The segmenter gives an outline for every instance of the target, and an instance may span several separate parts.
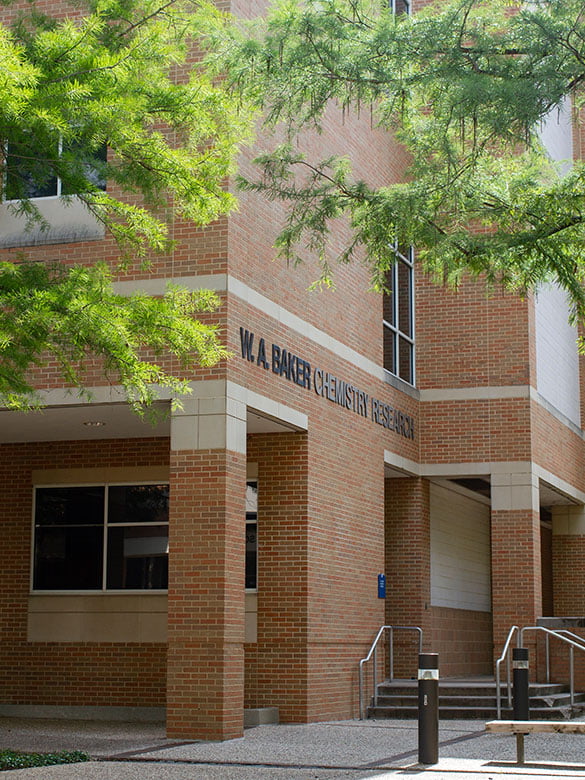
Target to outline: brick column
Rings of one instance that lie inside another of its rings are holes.
[[[168,607],[167,726],[168,737],[226,739],[243,736],[244,647],[244,569],[246,465],[245,444],[245,406],[225,394],[226,383],[213,381],[198,387],[198,397],[189,400],[182,412],[175,414],[171,422],[169,584]]]
[[[493,473],[491,481],[491,498],[492,502],[491,521],[492,583],[494,652],[495,658],[499,657],[511,625],[527,626],[535,624],[536,619],[542,612],[541,535],[540,526],[538,478],[530,471],[514,473]],[[534,647],[535,637],[533,632],[526,643],[529,647]]]
[[[557,506],[552,508],[552,551],[554,615],[558,617],[582,617],[585,613],[585,506]],[[552,657],[552,680],[568,681],[568,648],[557,641],[551,643]],[[575,651],[575,680],[577,690],[585,690],[585,659],[582,653]],[[571,631],[585,638],[585,628],[571,627]]]
[[[386,622],[390,625],[409,625],[422,627],[423,631],[425,650],[433,651],[429,645],[431,632],[430,523],[429,484],[427,480],[417,478],[385,479],[386,533],[386,569],[387,579]],[[406,635],[401,632],[395,637],[395,677],[410,677],[416,673],[418,665],[418,652],[414,633]]]
[[[256,434],[250,438],[250,460],[258,462],[258,619],[254,706],[278,706],[280,722],[306,722],[309,718],[308,698],[309,672],[308,656],[309,610],[308,464],[307,435],[303,433]]]

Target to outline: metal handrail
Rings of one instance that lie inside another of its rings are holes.
[[[540,626],[529,626],[521,629],[519,635],[519,646],[522,646],[524,631],[541,631],[545,633],[547,637],[551,636],[559,639],[570,646],[570,661],[569,665],[570,675],[570,705],[574,706],[574,649],[576,648],[585,652],[585,643],[582,638],[565,629],[559,629],[555,630]],[[563,634],[568,634],[577,638],[579,642],[576,642]]]
[[[577,642],[585,652],[585,639],[572,632],[567,629],[556,629],[556,634],[563,634],[577,641]],[[546,682],[550,684],[550,637],[547,633],[545,646],[546,658]],[[574,667],[574,647],[570,646],[570,667]],[[571,700],[571,705],[573,705],[575,701]]]
[[[383,625],[378,632],[366,657],[360,660],[359,667],[359,708],[360,720],[363,720],[365,716],[364,699],[364,666],[373,658],[373,673],[372,675],[374,706],[377,706],[378,693],[377,692],[377,648],[380,640],[386,631],[390,631],[389,648],[389,678],[391,682],[394,678],[394,648],[393,643],[394,631],[399,630],[417,631],[419,635],[419,654],[422,653],[423,641],[423,632],[421,628],[417,626],[405,626]]]
[[[541,631],[545,633],[546,639],[546,682],[550,683],[550,637],[556,638],[569,645],[570,701],[572,707],[574,703],[574,648],[585,652],[585,640],[567,629],[551,629],[541,626],[526,626],[522,628],[513,625],[510,630],[501,656],[496,663],[496,685],[497,719],[501,719],[500,665],[507,659],[507,682],[508,706],[512,707],[511,692],[511,683],[509,647],[515,632],[518,631],[518,648],[523,646],[524,631]]]
[[[511,687],[511,674],[509,648],[515,632],[520,630],[518,626],[514,625],[511,628],[507,637],[501,657],[496,661],[496,691],[497,713],[497,720],[501,719],[501,712],[500,667],[505,658],[507,661],[507,683],[508,705],[510,707],[512,706]]]

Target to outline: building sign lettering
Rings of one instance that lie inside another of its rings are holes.
[[[352,384],[318,367],[312,367],[310,363],[298,355],[272,342],[268,349],[264,338],[260,338],[256,341],[254,333],[240,327],[241,354],[243,358],[256,365],[279,376],[336,404],[347,410],[366,418],[409,439],[415,439],[415,429],[413,417],[378,399],[370,398],[369,394]]]

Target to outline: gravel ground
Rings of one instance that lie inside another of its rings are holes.
[[[515,737],[485,734],[483,721],[442,721],[439,730],[439,764],[424,768],[418,765],[418,733],[416,721],[347,721],[306,725],[260,726],[246,731],[244,738],[220,743],[167,741],[162,724],[133,724],[0,718],[0,747],[31,751],[84,750],[98,760],[82,764],[0,772],[15,780],[67,780],[80,777],[86,780],[256,780],[381,780],[412,776],[422,780],[463,780],[497,778],[504,775],[508,778],[585,777],[585,745],[582,736],[554,734],[526,736],[526,768],[515,767]]]

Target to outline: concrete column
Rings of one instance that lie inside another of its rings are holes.
[[[194,739],[227,739],[243,736],[244,661],[243,656],[244,628],[245,487],[246,481],[246,408],[241,399],[228,397],[226,382],[212,381],[198,384],[195,396],[187,401],[183,410],[174,414],[171,423],[167,697],[167,736]]]
[[[541,543],[538,478],[530,469],[513,473],[493,473],[491,479],[491,498],[492,502],[491,519],[492,589],[495,658],[499,657],[509,630],[512,625],[526,626],[533,625],[542,612]],[[530,635],[532,645],[535,635]]]
[[[386,622],[391,625],[407,625],[420,626],[423,630],[426,650],[432,650],[429,646],[432,626],[430,604],[431,588],[430,565],[431,556],[430,533],[430,505],[428,481],[420,478],[385,479],[386,533],[386,571],[387,577]],[[417,674],[418,662],[418,649],[416,645],[416,637],[414,633],[406,635],[400,632],[395,639],[395,677],[411,677]]]

